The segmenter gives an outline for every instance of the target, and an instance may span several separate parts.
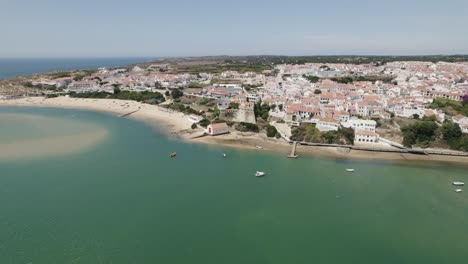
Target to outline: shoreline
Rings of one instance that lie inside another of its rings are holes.
[[[168,135],[174,135],[184,141],[197,144],[217,145],[217,146],[248,150],[264,151],[284,154],[285,158],[291,152],[291,145],[281,139],[280,140],[268,138],[263,134],[235,132],[214,137],[207,136],[199,138],[193,138],[202,133],[202,129],[199,128],[194,130],[190,128],[191,124],[187,116],[182,113],[169,110],[159,106],[140,103],[135,101],[131,101],[112,99],[89,99],[62,97],[52,98],[47,99],[43,97],[27,97],[19,99],[0,100],[0,106],[48,107],[87,110],[109,113],[120,116],[128,114],[127,118],[131,118],[135,120],[141,121]],[[298,145],[296,153],[300,156],[322,157],[334,159],[383,162],[413,163],[454,163],[468,165],[468,157],[463,157],[439,155],[423,155],[400,153],[376,152],[357,150],[352,150],[335,147],[302,146]],[[256,148],[257,145],[264,148],[260,150]]]

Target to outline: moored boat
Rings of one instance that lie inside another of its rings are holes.
[[[259,171],[258,170],[255,174],[256,177],[261,177],[265,175],[265,172]]]
[[[464,186],[464,182],[453,182],[453,185],[456,186]]]
[[[456,189],[455,192],[460,193],[464,191],[461,189]]]
[[[356,170],[354,169],[346,169],[347,172],[354,172]]]
[[[170,157],[176,157],[177,153],[176,155],[176,152],[174,152],[170,154]]]

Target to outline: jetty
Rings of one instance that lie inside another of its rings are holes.
[[[292,145],[292,149],[290,155],[288,155],[288,158],[296,158],[299,156],[297,155],[296,154],[297,141],[294,141]]]

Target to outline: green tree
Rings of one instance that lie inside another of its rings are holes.
[[[267,125],[266,129],[267,133],[267,137],[271,137],[269,138],[275,137],[278,133],[277,129],[275,129],[277,128],[271,125]]]
[[[227,108],[232,109],[239,109],[239,103],[234,102],[230,102],[229,107]]]
[[[421,117],[417,114],[414,114],[412,115],[413,119],[418,119]]]
[[[314,92],[314,94],[320,94],[323,92],[319,89],[315,89]]]
[[[198,123],[200,126],[201,126],[206,128],[207,126],[211,124],[211,123],[208,119],[204,119],[202,120]]]
[[[174,89],[171,91],[171,95],[173,99],[175,99],[179,98],[183,96],[183,92],[179,89]]]
[[[460,127],[457,123],[449,122],[445,122],[442,127],[442,133],[444,140],[446,140],[449,144],[459,140],[462,136],[462,131]]]

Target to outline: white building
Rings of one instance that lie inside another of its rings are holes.
[[[372,120],[352,119],[347,122],[348,123],[343,123],[343,126],[352,128],[355,130],[365,130],[375,132],[376,128],[376,121]]]
[[[193,114],[190,114],[188,118],[190,122],[195,123],[197,123],[203,120],[203,118],[204,117]]]
[[[337,121],[331,118],[323,118],[317,123],[316,128],[323,132],[330,131],[337,131],[339,127],[339,125]]]
[[[214,124],[210,124],[207,128],[207,133],[212,136],[224,134],[229,133],[229,126],[225,123],[216,123]]]
[[[355,136],[354,143],[357,144],[374,144],[378,143],[378,141],[379,137],[377,133],[371,131],[365,130],[355,130]]]

